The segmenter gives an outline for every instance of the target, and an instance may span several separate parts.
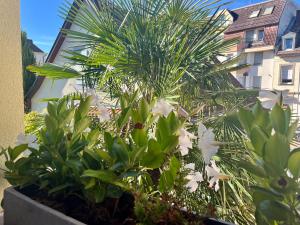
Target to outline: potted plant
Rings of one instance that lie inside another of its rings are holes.
[[[203,155],[206,166],[199,172],[192,163],[186,162],[185,157],[193,146],[197,138],[192,133],[188,132],[186,126],[188,122],[186,117],[180,116],[175,107],[161,99],[149,101],[139,95],[137,90],[133,95],[125,94],[120,98],[120,110],[108,109],[98,104],[97,96],[82,97],[78,105],[75,101],[64,98],[56,102],[50,102],[47,107],[48,111],[44,118],[44,125],[40,130],[37,137],[19,135],[19,144],[13,148],[3,149],[2,153],[6,158],[6,164],[5,178],[14,186],[5,190],[4,205],[4,225],[35,224],[67,224],[227,224],[195,213],[178,197],[183,190],[193,192],[201,185],[209,186],[214,189],[218,188],[219,179],[228,179],[225,175],[220,172],[212,158],[218,149],[212,133],[203,124],[199,124],[199,146],[203,148]],[[93,119],[89,115],[91,104],[97,107],[98,117]],[[209,154],[204,153],[211,150]]]

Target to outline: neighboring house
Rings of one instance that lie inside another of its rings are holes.
[[[28,41],[29,45],[33,52],[36,62],[37,65],[41,65],[45,63],[47,55],[47,53],[44,53],[39,47],[35,45],[31,39],[26,40]]]
[[[54,81],[44,77],[39,76],[31,89],[28,94],[28,98],[30,99],[31,110],[41,112],[46,108],[48,102],[42,101],[42,99],[53,98],[60,98],[66,95],[77,91],[78,88],[76,88],[78,80],[74,79],[63,79]],[[73,50],[69,38],[65,36],[61,31],[59,33],[50,52],[47,57],[46,63],[52,63],[63,66],[67,63],[67,59],[63,58],[64,50]],[[66,20],[61,28],[64,29],[79,30],[78,26],[75,25]]]
[[[240,42],[226,54],[228,58],[237,55],[241,57],[240,64],[246,63],[250,65],[247,69],[241,70],[233,73],[237,80],[246,88],[255,88],[265,90],[289,90],[290,96],[298,98],[298,103],[292,105],[293,112],[300,115],[299,93],[300,89],[300,20],[300,13],[298,5],[293,0],[273,0],[251,5],[229,11],[232,15],[233,21],[225,33],[224,39],[239,38]]]

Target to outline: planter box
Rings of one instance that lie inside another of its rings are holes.
[[[8,187],[4,192],[4,225],[87,225],[83,223],[49,207],[41,204],[31,199],[25,195],[17,191],[12,187]],[[233,225],[233,224],[209,218],[204,221],[205,225]]]
[[[8,187],[4,192],[4,225],[85,225],[85,224],[63,214],[51,208],[41,204],[33,200],[28,197],[17,191],[12,187]]]

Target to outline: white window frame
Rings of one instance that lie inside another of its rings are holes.
[[[262,42],[264,41],[265,33],[265,32],[264,28],[258,28],[260,29],[250,30],[246,30],[245,33],[245,38],[246,42],[248,42],[247,39],[247,32],[253,31],[254,33],[253,39],[252,42]],[[259,31],[263,31],[263,36],[262,40],[258,40],[259,32]]]
[[[259,16],[261,9],[256,10],[252,11],[249,17],[250,18],[255,18]]]
[[[286,51],[294,50],[295,48],[295,43],[296,33],[292,32],[291,32],[283,36],[282,37],[282,49]],[[285,41],[287,40],[285,39],[290,39],[294,40],[292,42],[292,48],[287,49],[286,46]]]
[[[266,7],[261,15],[271,15],[274,11],[275,6],[269,6],[271,7]],[[266,10],[271,10],[267,13],[266,14]]]
[[[293,64],[281,64],[279,67],[279,85],[293,85],[294,83],[295,75],[294,77],[295,73],[295,65]],[[291,67],[292,69],[292,82],[288,83],[286,83],[282,82],[282,68],[284,67]]]

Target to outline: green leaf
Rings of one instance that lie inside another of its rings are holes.
[[[259,177],[263,177],[263,178],[267,177],[267,175],[264,169],[264,168],[257,164],[256,165],[250,162],[244,160],[240,160],[238,163],[238,165],[254,175],[258,176]]]
[[[129,159],[128,153],[125,147],[120,142],[119,143],[120,139],[116,139],[113,144],[112,147],[111,151],[109,153],[112,157],[113,158],[117,160],[117,162],[124,164],[128,162],[128,157]]]
[[[288,168],[291,172],[293,174],[294,178],[299,178],[300,176],[300,148],[296,148],[298,149],[294,149],[290,154],[288,161]]]
[[[96,154],[98,154],[100,158],[109,163],[111,163],[113,161],[111,157],[108,152],[101,150],[96,150]]]
[[[287,130],[289,124],[286,123],[286,116],[284,111],[277,103],[273,108],[270,116],[273,127],[275,131],[281,133],[281,134],[285,134]]]
[[[170,167],[169,169],[171,172],[174,179],[177,175],[177,173],[178,173],[181,166],[181,165],[178,159],[174,156],[173,156],[170,161]]]
[[[162,164],[164,160],[164,153],[162,152],[160,144],[156,141],[152,139],[148,141],[148,150],[144,155],[141,161],[141,165],[145,167],[154,169],[159,168]]]
[[[298,127],[298,123],[299,121],[297,120],[293,122],[289,128],[287,133],[288,141],[290,142],[295,136],[296,131]]]
[[[11,161],[13,161],[22,153],[26,150],[28,149],[28,145],[27,144],[23,144],[18,146],[17,146],[14,148],[9,148],[8,151],[10,158]]]
[[[258,206],[260,203],[261,202],[265,200],[277,200],[282,201],[284,197],[280,194],[270,189],[268,189],[261,187],[255,186],[251,186],[251,190],[253,191],[252,197],[253,195],[253,200],[256,206]]]
[[[177,132],[181,125],[180,121],[179,120],[173,111],[168,115],[167,122],[170,128],[170,134],[173,134]]]
[[[174,179],[171,171],[169,170],[165,171],[161,174],[159,181],[159,191],[163,193],[163,192],[167,192],[171,190],[169,189],[172,189],[174,184]]]
[[[96,186],[98,187],[93,188],[92,192],[94,199],[96,203],[99,203],[103,202],[104,198],[105,200],[106,194],[105,186],[99,185]]]
[[[149,114],[149,106],[147,100],[143,98],[140,102],[139,105],[139,114],[141,115],[142,121],[142,122],[146,122],[147,119]]]
[[[47,106],[47,110],[49,115],[52,117],[56,117],[57,115],[56,104],[51,102],[49,102]]]
[[[76,108],[75,117],[75,123],[80,120],[87,117],[88,113],[90,109],[90,107],[92,100],[92,96],[90,96],[85,99],[83,99],[81,100],[79,105],[77,109]]]
[[[122,111],[120,116],[119,117],[117,121],[118,127],[121,129],[128,121],[130,117],[131,113],[131,109],[132,108],[128,107],[126,108]]]
[[[26,69],[40,76],[44,76],[50,79],[64,79],[77,78],[81,78],[81,74],[77,71],[73,69],[56,65],[54,64],[48,63],[41,66],[33,66],[31,65],[26,67]]]
[[[106,133],[105,131],[104,136],[105,145],[108,151],[111,151],[114,141],[114,140],[111,134],[107,132]]]
[[[83,118],[75,123],[74,126],[74,131],[75,129],[74,135],[81,134],[85,129],[89,127],[90,123],[90,122],[89,118],[85,117],[87,118]]]
[[[271,124],[269,113],[268,111],[263,108],[260,102],[257,102],[253,108],[252,110],[255,118],[253,124],[257,125],[258,126],[264,131],[267,133],[269,133],[271,130],[272,129]]]
[[[253,124],[254,118],[254,117],[251,111],[241,108],[238,113],[238,117],[241,124],[248,134],[250,134],[251,129]]]
[[[263,200],[258,206],[258,209],[264,216],[270,220],[285,221],[287,221],[291,216],[292,218],[292,213],[289,207],[286,205],[278,201],[267,200]]]
[[[132,133],[132,137],[134,141],[138,146],[143,147],[141,146],[146,146],[147,144],[148,139],[147,136],[146,131],[145,133],[144,129],[134,129]]]
[[[273,171],[268,170],[270,171],[267,172],[272,172],[272,174],[276,173],[281,174],[284,170],[286,167],[290,151],[289,147],[289,143],[286,137],[285,136],[278,133],[275,133],[274,135],[270,137],[265,146],[264,159],[268,165],[270,165]]]
[[[107,170],[85,170],[83,174],[84,177],[91,177],[96,178],[107,183],[112,183],[119,180],[119,178],[113,171]]]
[[[255,125],[252,129],[250,133],[250,138],[253,148],[254,146],[255,151],[259,156],[263,156],[263,152],[264,146],[268,139],[267,135],[260,129],[261,128]]]

